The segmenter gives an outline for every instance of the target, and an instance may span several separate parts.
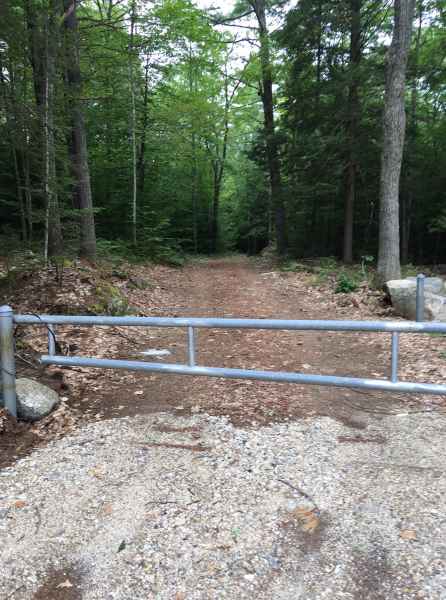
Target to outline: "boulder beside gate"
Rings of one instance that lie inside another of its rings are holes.
[[[18,417],[22,420],[31,422],[38,421],[52,412],[59,403],[59,396],[54,390],[36,381],[25,378],[18,378],[16,381],[17,407]]]
[[[386,286],[391,299],[392,305],[397,313],[401,316],[411,320],[416,320],[416,304],[417,280],[414,276],[404,279],[387,281]],[[424,281],[424,315],[423,320],[428,321],[435,321],[446,322],[446,291],[445,282],[440,277],[427,277]]]

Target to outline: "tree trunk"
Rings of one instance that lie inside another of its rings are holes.
[[[80,67],[79,48],[78,21],[76,13],[78,0],[64,0],[65,16],[64,22],[66,34],[67,53],[66,78],[68,89],[69,104],[71,121],[71,142],[70,147],[71,167],[74,180],[73,199],[73,205],[80,210],[80,255],[86,258],[94,260],[96,256],[96,237],[88,158],[86,131],[81,96],[82,84]]]
[[[410,230],[411,226],[411,216],[413,201],[413,191],[409,188],[401,198],[401,263],[404,265],[408,264],[409,254]],[[409,179],[408,183],[409,187],[411,183]]]
[[[275,128],[272,71],[272,66],[270,54],[270,42],[266,19],[265,0],[250,0],[250,4],[255,12],[259,27],[261,70],[262,74],[261,93],[264,115],[264,127],[272,200],[274,215],[276,237],[278,254],[282,256],[286,254],[288,244],[287,240],[286,213],[282,187],[280,158]]]
[[[44,149],[45,160],[44,181],[46,201],[45,240],[45,258],[52,257],[60,257],[63,253],[63,242],[57,186],[54,112],[55,108],[55,92],[56,70],[57,41],[59,37],[57,31],[58,25],[57,18],[59,13],[54,7],[50,7],[50,14],[47,21],[46,34],[46,69],[44,93],[44,132],[45,140]]]
[[[30,49],[30,57],[33,73],[33,81],[37,107],[40,115],[43,152],[42,185],[45,207],[44,257],[60,256],[63,252],[63,239],[57,190],[54,111],[55,104],[56,59],[59,40],[59,21],[60,13],[55,0],[51,1],[48,12],[41,15],[37,12],[33,2],[27,0],[25,7]],[[38,23],[40,15],[43,22]]]
[[[225,85],[224,89],[225,95],[223,134],[223,138],[221,152],[219,143],[216,146],[215,153],[215,157],[213,161],[214,185],[213,201],[210,234],[210,244],[212,253],[217,252],[219,247],[219,225],[220,199],[223,180],[225,172],[228,148],[229,131],[230,123],[230,109],[240,82],[237,83],[231,93],[229,91],[229,79],[226,64],[225,73]]]
[[[359,83],[359,70],[361,59],[361,10],[362,0],[350,0],[351,27],[350,38],[350,56],[347,131],[348,145],[347,184],[344,217],[344,230],[343,261],[348,264],[353,262],[353,240],[354,210],[356,194],[356,185],[358,166],[357,150],[358,146],[358,136],[360,112]]]
[[[192,115],[191,128],[191,155],[192,160],[191,169],[191,192],[192,214],[193,244],[195,254],[198,254],[198,168],[197,145],[197,137],[195,131],[195,125],[194,118]],[[191,95],[196,91],[195,71],[194,69],[192,44],[190,42],[188,52],[189,66],[189,91]]]
[[[28,231],[28,241],[30,245],[33,240],[33,204],[31,186],[30,172],[29,155],[29,151],[28,146],[24,151],[22,168],[23,168],[24,189],[25,193],[25,207],[26,219]]]
[[[407,264],[409,259],[409,250],[412,219],[412,215],[414,208],[414,191],[416,175],[414,167],[415,161],[416,143],[418,132],[418,120],[417,116],[418,98],[418,81],[419,59],[423,21],[423,1],[419,0],[418,5],[418,23],[415,47],[413,55],[413,61],[411,72],[411,97],[409,119],[407,135],[408,139],[406,151],[407,160],[406,183],[406,188],[401,200],[401,260],[402,264]]]
[[[218,218],[220,198],[221,179],[220,175],[221,167],[218,160],[213,160],[213,195],[211,208],[209,218],[209,250],[210,254],[216,254],[218,243]]]
[[[193,240],[194,250],[195,254],[198,254],[198,197],[197,199],[198,188],[197,190],[198,184],[197,177],[198,173],[196,141],[196,136],[194,132],[192,132],[191,139],[192,162],[191,183],[191,194],[193,217]]]
[[[394,5],[395,10],[393,35],[387,58],[385,99],[384,104],[383,133],[383,144],[381,162],[380,195],[379,249],[378,258],[378,280],[381,285],[392,279],[401,277],[400,260],[399,206],[399,188],[405,133],[406,120],[405,115],[405,91],[407,64],[410,45],[415,0],[395,0]]]
[[[141,137],[140,138],[137,165],[137,197],[142,198],[144,194],[146,167],[146,147],[148,123],[148,111],[149,89],[149,56],[146,60],[145,71],[144,90],[142,112],[143,110]]]
[[[134,45],[136,18],[136,9],[135,0],[132,0],[131,5],[130,32],[129,57],[129,71],[131,106],[130,125],[130,132],[132,152],[132,210],[131,214],[132,234],[132,242],[135,247],[137,244],[137,157],[136,134],[136,111],[135,88],[134,62],[135,58]]]

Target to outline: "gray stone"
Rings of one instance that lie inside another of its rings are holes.
[[[412,277],[404,279],[387,281],[386,285],[390,295],[393,307],[398,314],[411,320],[415,320],[416,316],[416,278]],[[435,277],[425,279],[425,294],[424,292],[425,303],[424,320],[429,321],[439,321],[446,322],[446,290],[444,281],[441,278]]]
[[[446,295],[445,283],[443,279],[439,277],[426,277],[424,281],[424,285],[425,291],[441,295]],[[409,277],[401,281],[406,281],[412,282],[416,289],[417,277]]]
[[[17,409],[18,417],[23,420],[33,422],[41,419],[49,414],[59,404],[59,396],[54,390],[38,382],[25,378],[20,378],[16,380],[17,404]]]

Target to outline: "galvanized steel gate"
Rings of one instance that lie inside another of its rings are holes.
[[[15,374],[13,325],[33,325],[46,327],[48,332],[48,354],[41,357],[41,364],[49,365],[120,369],[186,375],[285,382],[409,393],[446,395],[446,384],[436,384],[399,381],[398,376],[399,346],[399,335],[403,333],[446,334],[446,324],[421,322],[424,312],[423,276],[418,276],[417,321],[345,321],[323,320],[280,320],[258,319],[134,317],[19,315],[15,315],[9,306],[0,307],[1,363],[4,405],[12,414],[16,415]],[[202,328],[285,330],[300,331],[377,332],[391,334],[391,363],[389,379],[374,379],[286,372],[207,367],[197,365],[195,338],[195,330]],[[62,356],[56,356],[55,329],[59,325],[188,328],[188,364],[172,364]]]

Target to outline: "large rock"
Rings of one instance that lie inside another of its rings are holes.
[[[411,320],[416,320],[416,298],[417,280],[413,277],[404,279],[387,281],[386,285],[390,295],[393,307],[398,314]],[[424,320],[429,321],[441,321],[446,322],[446,290],[444,281],[441,278],[435,277],[425,279],[425,290],[424,297],[425,301]]]
[[[59,404],[59,396],[54,390],[36,381],[25,378],[20,378],[16,379],[17,409],[18,417],[23,420],[33,422],[41,419],[49,414]]]

